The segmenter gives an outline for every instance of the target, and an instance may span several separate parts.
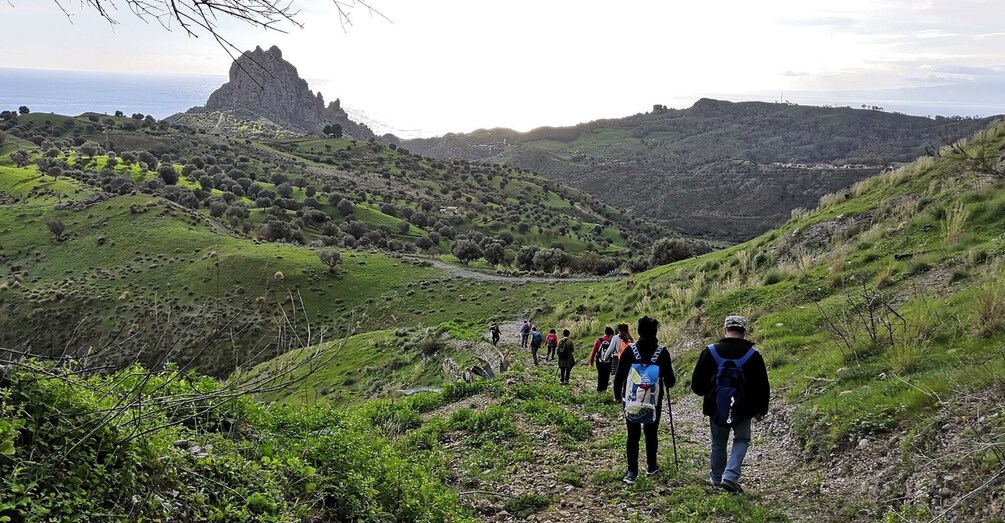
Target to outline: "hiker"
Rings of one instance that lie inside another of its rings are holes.
[[[604,360],[603,356],[606,353],[610,346],[614,331],[610,326],[606,326],[604,335],[596,339],[593,350],[590,355],[589,359],[589,363],[592,367],[596,363],[597,375],[597,392],[601,393],[607,390],[611,374],[611,364],[610,359]]]
[[[558,343],[558,339],[555,328],[551,328],[549,332],[545,339],[545,345],[547,348],[547,352],[546,361],[550,361],[554,358]]]
[[[558,343],[557,351],[558,365],[560,372],[560,383],[568,386],[572,369],[575,364],[574,349],[574,343],[570,338],[570,331],[566,328],[563,332],[563,337]]]
[[[610,346],[605,354],[603,359],[611,362],[611,375],[617,374],[619,358],[624,351],[634,340],[629,331],[629,325],[626,323],[620,323],[617,327],[618,331],[611,340]]]
[[[747,321],[743,316],[728,316],[724,323],[724,338],[704,349],[699,356],[692,377],[691,387],[694,393],[704,397],[702,414],[709,416],[711,441],[709,484],[735,494],[742,493],[740,485],[741,467],[751,440],[751,418],[761,419],[768,411],[770,388],[764,360],[751,341],[746,339]],[[727,442],[731,430],[733,434],[733,444],[727,460]]]
[[[528,341],[531,331],[531,327],[529,323],[525,320],[521,329],[521,338],[520,347],[525,348],[528,346]]]
[[[532,327],[533,333],[531,337],[530,346],[531,351],[533,358],[535,366],[539,365],[537,353],[543,342],[542,334],[536,325]]]
[[[647,476],[656,475],[660,470],[657,458],[658,432],[664,397],[676,381],[672,366],[669,350],[659,344],[657,338],[659,323],[656,319],[645,316],[638,321],[639,340],[629,346],[622,354],[613,385],[616,400],[624,402],[628,438],[626,452],[628,470],[623,482],[633,485],[638,475],[639,441],[644,432],[646,443]]]
[[[490,332],[493,346],[496,346],[500,340],[501,334],[500,328],[496,322],[492,322],[490,328]]]

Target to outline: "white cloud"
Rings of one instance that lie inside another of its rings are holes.
[[[1005,59],[999,20],[1005,19],[1005,2],[889,0],[845,0],[839,4],[786,0],[695,2],[652,0],[612,4],[595,0],[510,0],[506,2],[474,2],[462,0],[370,0],[392,23],[359,9],[352,14],[353,26],[343,31],[329,0],[295,0],[305,27],[287,34],[265,32],[235,23],[223,24],[239,48],[278,45],[315,89],[400,128],[458,130],[499,125],[525,129],[635,113],[656,103],[681,104],[708,93],[825,89],[888,89],[913,85],[932,74],[943,82],[997,74]],[[53,5],[43,2],[12,8],[0,1],[0,16],[6,21],[0,44],[5,50],[4,66],[145,72],[226,73],[231,59],[210,38],[192,38],[135,20],[122,11],[115,32],[98,16],[81,13],[69,24]]]

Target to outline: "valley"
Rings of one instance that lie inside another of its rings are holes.
[[[1005,387],[1005,123],[995,119],[929,119],[864,110],[702,100],[691,107],[521,134],[499,129],[409,141],[377,136],[311,89],[275,46],[247,53],[275,69],[258,79],[272,90],[257,92],[238,65],[206,105],[161,121],[138,113],[64,115],[6,111],[0,122],[0,468],[0,521],[836,521],[1000,521],[1005,513]],[[707,485],[708,425],[689,383],[701,349],[719,338],[726,315],[749,318],[749,333],[767,364],[772,391],[769,414],[756,423],[740,496]],[[609,391],[597,393],[588,351],[606,327],[646,316],[660,321],[659,342],[669,350],[679,382],[668,395],[674,421],[659,427],[661,473],[626,486],[624,409]],[[543,329],[570,330],[576,363],[569,386],[560,385],[554,361],[536,365],[516,337],[524,319]],[[486,338],[491,322],[502,324],[503,340],[495,347]],[[945,132],[962,139],[924,149]]]

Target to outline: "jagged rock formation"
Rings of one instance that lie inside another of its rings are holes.
[[[299,75],[296,67],[284,59],[280,48],[273,46],[266,50],[258,47],[253,51],[243,53],[232,65],[229,72],[229,81],[211,94],[205,106],[192,108],[187,113],[226,112],[250,113],[297,132],[320,132],[324,125],[339,123],[345,135],[359,139],[369,139],[375,137],[374,133],[366,126],[350,120],[339,99],[326,104],[322,93],[314,93]]]

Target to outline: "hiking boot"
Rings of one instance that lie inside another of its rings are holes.
[[[634,484],[639,473],[635,472],[628,472],[624,478],[623,477],[623,482],[629,485],[630,485]]]
[[[718,488],[721,486],[721,482],[717,482],[713,481],[710,477],[706,481],[706,483],[709,487]]]
[[[728,492],[732,494],[742,494],[743,490],[738,483],[731,480],[723,479],[720,484],[721,488]]]
[[[656,475],[660,473],[661,472],[661,468],[657,465],[656,467],[651,469],[647,470],[646,475],[647,477],[651,477]]]

